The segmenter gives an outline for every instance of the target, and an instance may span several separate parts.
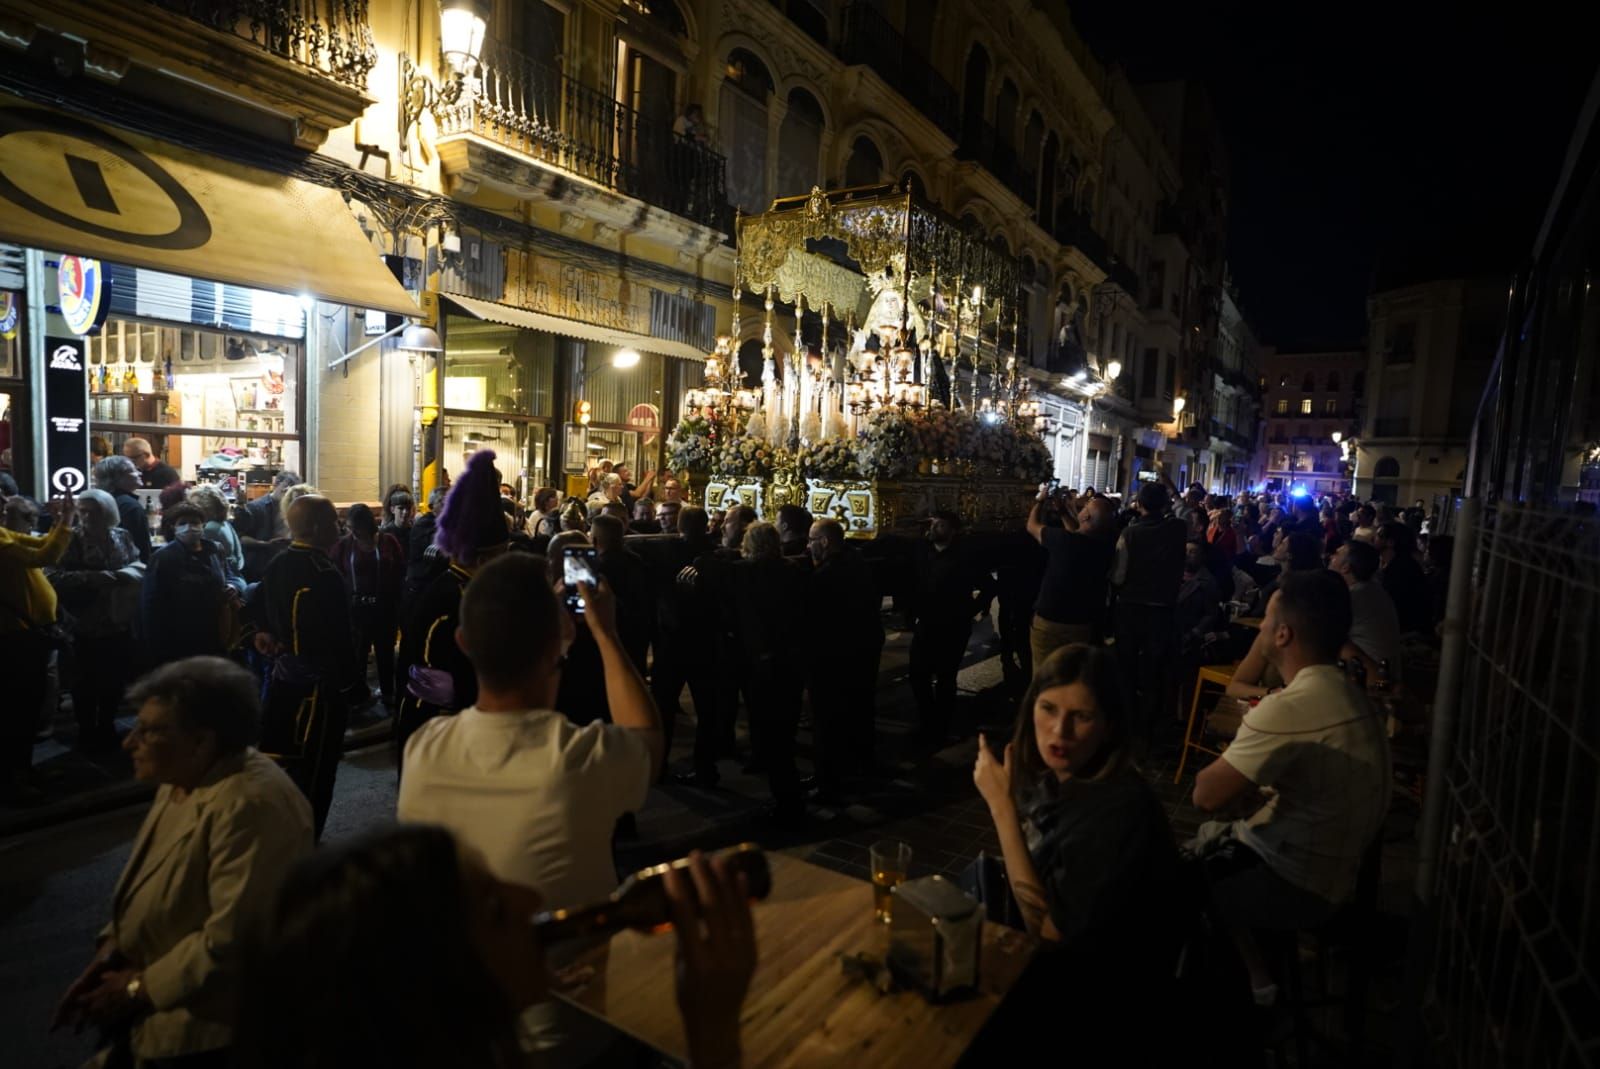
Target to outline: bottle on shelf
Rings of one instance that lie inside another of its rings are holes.
[[[632,927],[658,933],[672,928],[671,909],[663,878],[669,869],[687,870],[688,858],[683,859],[641,870],[628,877],[607,900],[585,906],[539,913],[531,922],[541,946],[546,946],[578,938],[607,936]],[[725,852],[745,877],[750,898],[754,901],[764,900],[771,892],[771,874],[764,851],[754,843],[743,843]]]
[[[122,385],[122,392],[136,395],[139,391],[138,378],[133,366],[131,364],[127,366],[123,376]]]
[[[164,359],[164,371],[163,375],[164,389],[170,391],[175,390],[175,382],[172,359],[169,352]]]

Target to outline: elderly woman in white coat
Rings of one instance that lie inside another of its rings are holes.
[[[229,1064],[241,948],[258,926],[288,869],[313,850],[312,819],[306,799],[277,765],[250,746],[259,716],[256,682],[246,670],[218,657],[196,657],[167,664],[135,684],[130,695],[139,708],[137,725],[124,742],[138,779],[161,785],[113,893],[110,924],[102,931],[98,952],[58,1005],[55,1025],[93,1023],[114,1039],[109,1064],[179,1066],[189,1069]]]

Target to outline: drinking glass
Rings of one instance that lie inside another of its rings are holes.
[[[909,844],[893,840],[883,840],[870,847],[870,861],[874,898],[874,913],[876,921],[885,924],[890,922],[892,905],[892,889],[906,879],[912,852]]]

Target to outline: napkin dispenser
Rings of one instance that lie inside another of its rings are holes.
[[[931,1001],[939,1001],[976,988],[981,940],[982,911],[978,903],[953,883],[940,875],[905,881],[893,888],[888,963],[898,982],[920,992]]]

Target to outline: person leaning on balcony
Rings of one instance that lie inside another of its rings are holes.
[[[674,134],[700,144],[706,143],[709,137],[702,107],[696,103],[689,103],[673,124]]]

